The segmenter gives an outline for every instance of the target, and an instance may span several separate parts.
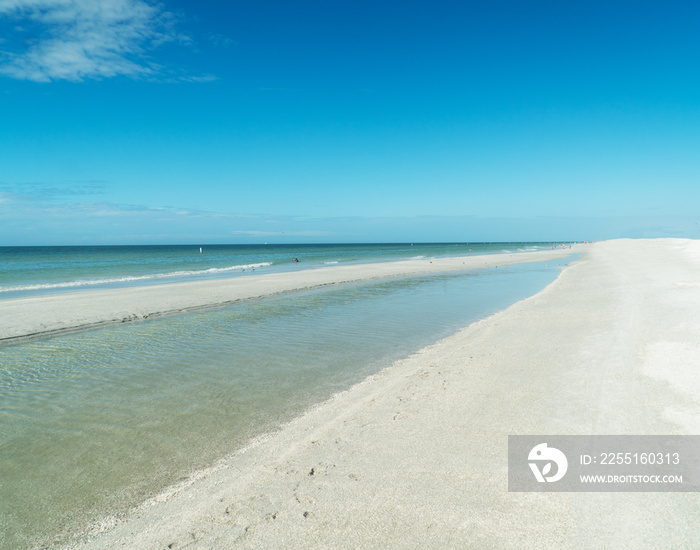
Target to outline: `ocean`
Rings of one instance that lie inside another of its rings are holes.
[[[0,347],[0,548],[4,550],[59,545],[74,538],[106,518],[114,517],[245,445],[252,437],[278,429],[281,424],[396,361],[474,322],[536,292],[554,280],[567,260],[357,283],[301,292],[221,308]],[[306,269],[331,264],[551,248],[551,243],[406,245],[203,246],[181,246],[0,248],[0,312],[3,299],[48,293],[227,276],[249,276],[274,270]]]
[[[0,299],[58,292],[164,283],[248,275],[254,273],[297,270],[327,265],[384,261],[412,258],[510,252],[551,248],[555,243],[418,243],[389,244],[220,245],[106,246],[0,247]]]

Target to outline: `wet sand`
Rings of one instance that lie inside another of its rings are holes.
[[[190,480],[138,508],[126,521],[105,525],[105,532],[83,547],[92,549],[221,548],[695,548],[700,537],[700,497],[693,493],[509,493],[507,489],[507,434],[696,434],[700,432],[700,242],[685,239],[607,241],[582,248],[582,258],[563,270],[559,278],[543,291],[426,348],[339,395]]]

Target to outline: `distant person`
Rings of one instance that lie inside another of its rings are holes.
[[[298,263],[299,262],[298,258],[295,257],[291,260],[295,263]]]

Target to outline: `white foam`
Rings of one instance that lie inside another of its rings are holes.
[[[269,266],[273,264],[267,261],[262,263],[246,264],[220,268],[211,268],[203,270],[180,271],[167,273],[151,274],[139,276],[127,276],[110,278],[90,279],[49,283],[34,284],[4,287],[0,287],[0,293],[57,289],[120,283],[163,279],[181,277],[187,277],[222,273]]]

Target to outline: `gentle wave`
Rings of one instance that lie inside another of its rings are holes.
[[[212,268],[204,270],[183,271],[135,276],[129,276],[110,278],[80,280],[51,283],[32,284],[26,285],[4,287],[0,287],[0,293],[67,288],[98,285],[142,281],[181,277],[195,276],[229,272],[271,266],[271,262],[238,265],[222,268]]]

